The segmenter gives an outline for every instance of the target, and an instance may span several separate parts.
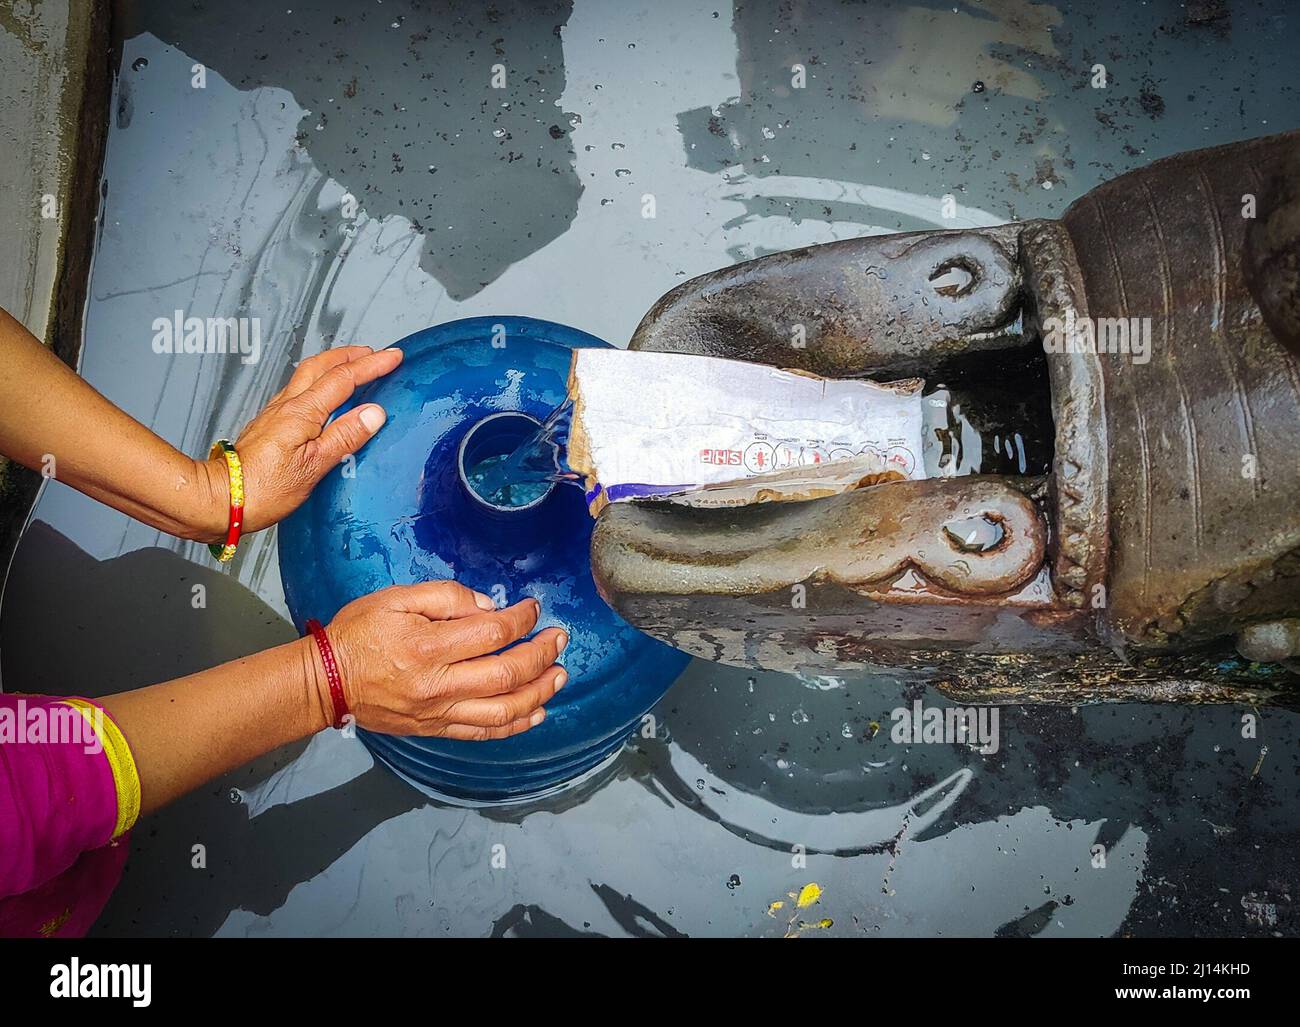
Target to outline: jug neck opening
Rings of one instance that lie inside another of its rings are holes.
[[[457,474],[461,488],[475,507],[496,518],[505,519],[522,517],[538,509],[551,495],[556,487],[554,482],[549,482],[542,493],[522,503],[501,502],[493,497],[482,495],[477,489],[474,472],[483,462],[495,457],[508,455],[537,432],[541,425],[541,420],[521,412],[507,411],[489,415],[473,424],[462,439],[457,454]]]

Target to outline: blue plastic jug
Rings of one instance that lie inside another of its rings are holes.
[[[634,629],[600,599],[590,574],[589,541],[593,526],[581,489],[559,483],[526,508],[490,507],[467,486],[463,471],[486,457],[511,452],[565,397],[571,348],[609,345],[590,335],[559,324],[520,317],[484,317],[457,321],[422,330],[397,343],[406,353],[396,372],[358,391],[349,406],[375,401],[387,410],[388,422],[354,459],[327,475],[304,505],[279,527],[280,569],[287,603],[299,631],[312,616],[326,623],[347,602],[391,584],[450,578],[511,603],[532,595],[542,604],[539,627],[560,626],[571,639],[562,657],[570,682],[548,704],[544,723],[512,739],[482,743],[357,732],[374,754],[393,769],[438,796],[481,802],[516,800],[548,792],[610,759],[683,669],[690,657]]]

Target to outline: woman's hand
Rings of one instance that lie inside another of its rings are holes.
[[[164,532],[208,544],[226,539],[230,507],[229,478],[224,458],[196,459],[181,452],[99,394],[5,311],[0,314],[0,453]],[[315,484],[347,455],[356,451],[383,425],[387,414],[376,404],[363,404],[325,428],[326,421],[359,387],[394,370],[404,354],[394,347],[376,353],[364,345],[333,349],[302,361],[286,385],[235,441],[245,477],[244,531],[254,531],[280,521],[304,501]]]
[[[450,580],[384,589],[346,605],[327,628],[350,710],[359,725],[380,732],[474,740],[505,738],[543,722],[543,706],[565,682],[565,671],[554,662],[568,641],[563,632],[550,627],[496,655],[489,655],[526,635],[536,625],[539,607],[532,598],[497,612],[490,599]],[[334,707],[318,646],[311,635],[197,674],[105,697],[102,702],[128,739],[140,777],[142,811],[149,812],[266,752],[319,732],[334,722]]]
[[[544,720],[543,706],[564,684],[568,675],[554,662],[569,640],[561,630],[552,627],[493,656],[497,651],[528,634],[538,622],[539,604],[531,598],[497,612],[491,599],[451,580],[390,587],[348,603],[327,627],[349,708],[361,727],[390,734],[434,736],[470,740],[501,739],[527,730]],[[319,654],[313,654],[312,667],[324,725],[333,722],[333,707]],[[315,649],[313,639],[302,641]]]
[[[391,348],[375,352],[365,346],[349,346],[329,350],[302,361],[288,383],[246,427],[234,443],[243,469],[245,500],[243,531],[251,532],[273,525],[297,509],[324,475],[367,442],[384,424],[387,413],[377,404],[363,404],[325,427],[326,420],[352,395],[356,388],[391,372],[401,363],[402,350]],[[218,457],[200,463],[208,484],[210,514],[200,534],[210,543],[225,539],[230,503],[228,474],[224,458]]]

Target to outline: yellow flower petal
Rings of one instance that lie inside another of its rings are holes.
[[[815,883],[809,883],[803,887],[798,896],[797,901],[797,907],[801,909],[809,906],[819,901],[822,894],[822,890],[820,886]]]

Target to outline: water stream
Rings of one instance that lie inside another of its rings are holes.
[[[581,477],[567,466],[567,447],[572,420],[573,402],[569,398],[550,413],[534,433],[517,446],[513,452],[491,456],[466,469],[466,476],[476,495],[494,506],[521,507],[537,501],[554,483],[566,483],[581,487]]]
[[[1051,420],[1043,402],[1037,410],[1029,404],[1009,404],[985,387],[978,394],[941,384],[922,398],[925,477],[946,477],[977,474],[1034,475],[1048,472],[1051,456]],[[466,478],[477,496],[494,506],[521,507],[535,502],[556,482],[582,487],[582,477],[567,464],[567,450],[573,415],[571,398],[554,409],[533,434],[524,439],[512,452],[492,455],[466,469]]]

